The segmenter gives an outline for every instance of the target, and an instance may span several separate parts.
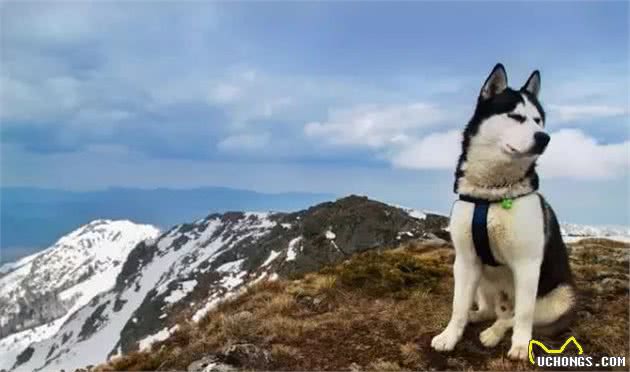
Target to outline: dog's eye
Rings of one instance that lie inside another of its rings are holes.
[[[508,117],[521,123],[525,122],[526,118],[522,115],[518,114],[508,114]]]
[[[538,124],[542,123],[541,122],[541,118],[535,118],[534,121]]]

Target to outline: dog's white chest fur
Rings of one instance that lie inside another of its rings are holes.
[[[544,221],[540,198],[535,192],[526,196],[514,199],[511,209],[504,209],[500,203],[492,203],[488,209],[487,226],[490,248],[496,260],[500,263],[510,265],[516,260],[531,258],[538,259],[542,258],[545,237],[544,230]],[[457,200],[453,206],[449,229],[456,248],[460,249],[475,250],[472,236],[472,221],[474,210],[474,203]]]

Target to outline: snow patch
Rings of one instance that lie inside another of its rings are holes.
[[[325,232],[325,237],[330,240],[332,240],[336,238],[336,234],[333,232],[329,230]]]
[[[262,274],[252,281],[251,281],[250,285],[253,285],[259,282],[264,279],[267,275],[267,272],[263,272]]]
[[[170,304],[178,302],[194,289],[197,284],[197,280],[191,280],[187,281],[184,281],[178,284],[182,287],[172,291],[164,300],[165,302]]]
[[[217,268],[216,271],[220,272],[229,273],[234,273],[239,271],[242,264],[245,260],[246,259],[240,259],[238,260],[229,262],[222,265]]]
[[[270,254],[266,261],[260,266],[263,267],[264,267],[268,265],[273,261],[279,256],[281,252],[277,252],[273,250],[271,250]]]
[[[292,239],[289,243],[287,253],[286,261],[291,261],[296,259],[297,253],[296,248],[297,244],[301,242],[303,236],[299,236],[299,237]]]
[[[202,308],[195,312],[195,313],[191,318],[193,322],[198,322],[201,320],[220,303],[229,299],[237,295],[239,292],[228,292],[222,295],[214,293]]]
[[[233,276],[232,275],[223,277],[220,282],[221,285],[225,288],[229,290],[230,290],[243,283],[243,278],[247,273],[247,271],[243,271]]]
[[[155,334],[149,336],[139,341],[139,350],[149,350],[152,344],[156,342],[165,340],[174,332],[180,327],[176,325],[170,328],[165,328],[161,330]]]
[[[334,240],[331,240],[331,242],[335,249],[340,252],[343,253],[339,247],[337,245]]]
[[[408,231],[402,231],[397,234],[397,239],[400,240],[403,235],[405,235],[409,237],[414,237],[414,234]]]
[[[426,219],[426,214],[420,211],[413,209],[407,209],[406,211],[408,215],[414,218],[422,220]]]

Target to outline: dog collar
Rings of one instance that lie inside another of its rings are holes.
[[[472,232],[473,244],[476,252],[483,264],[491,266],[499,266],[499,264],[494,257],[490,248],[487,226],[487,217],[490,204],[495,203],[501,203],[502,208],[510,210],[514,198],[505,198],[498,200],[488,200],[460,194],[459,196],[459,200],[474,203],[474,209],[472,221]],[[519,196],[517,197],[521,197],[531,193]]]
[[[480,204],[484,203],[486,204],[497,203],[501,203],[501,207],[504,209],[511,209],[514,199],[522,197],[532,193],[529,193],[524,195],[520,195],[515,198],[504,198],[497,200],[491,200],[479,198],[476,198],[472,196],[464,195],[459,195],[459,200],[465,201],[476,204]]]

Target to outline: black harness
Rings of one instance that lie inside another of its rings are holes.
[[[504,209],[510,209],[514,198],[504,199],[496,201],[492,201],[473,197],[465,195],[460,195],[459,200],[469,202],[474,204],[474,211],[472,221],[472,236],[475,250],[478,256],[481,260],[483,264],[491,266],[500,266],[501,264],[496,261],[490,248],[487,226],[487,217],[490,204],[495,203],[501,203]],[[529,194],[518,196],[519,197],[524,196]]]

